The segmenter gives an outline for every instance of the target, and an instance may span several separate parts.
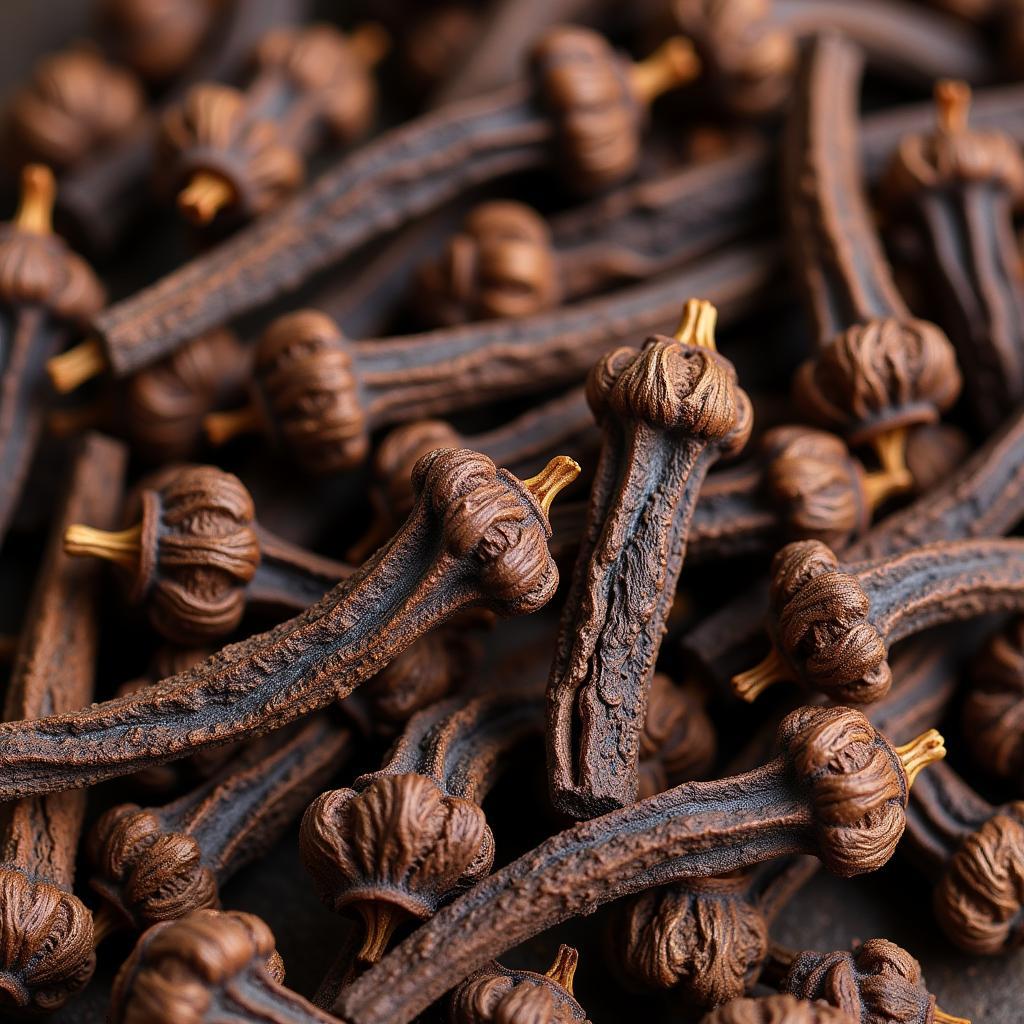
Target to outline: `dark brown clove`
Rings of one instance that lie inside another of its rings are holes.
[[[376,107],[376,89],[370,73],[388,45],[381,28],[367,25],[348,36],[326,23],[296,28],[277,28],[262,38],[255,50],[253,76],[244,92],[227,85],[204,83],[193,86],[180,102],[163,113],[160,146],[162,171],[170,188],[179,188],[178,209],[190,221],[204,227],[221,213],[248,220],[276,208],[304,182],[307,160],[330,138],[349,144],[367,132]]]
[[[1024,296],[1012,219],[1013,209],[1024,200],[1024,161],[1015,142],[1003,132],[974,130],[968,126],[969,88],[962,82],[943,80],[935,88],[939,124],[931,134],[909,136],[901,142],[882,188],[897,217],[909,221],[918,241],[916,267],[923,268],[937,302],[938,317],[957,350],[974,421],[987,433],[999,425],[1024,398]]]
[[[354,571],[351,566],[318,556],[287,542],[258,525],[251,495],[238,478],[211,466],[169,467],[156,473],[138,489],[130,514],[135,524],[114,533],[83,524],[71,525],[64,540],[68,554],[106,559],[123,571],[130,603],[144,605],[152,626],[165,638],[182,645],[197,645],[229,635],[239,624],[249,605],[286,613],[302,612]]]
[[[892,475],[904,474],[910,487],[905,465],[905,439],[908,426],[935,421],[959,394],[960,378],[951,344],[936,325],[912,317],[897,289],[870,217],[857,158],[857,91],[861,62],[857,49],[837,35],[816,39],[801,64],[797,95],[789,116],[783,156],[785,198],[796,274],[817,334],[819,353],[801,368],[794,383],[795,397],[811,419],[841,433],[852,446],[871,443],[882,466]]]
[[[780,994],[753,998],[738,998],[711,1011],[702,1018],[701,1024],[856,1024],[855,1020],[845,1013],[825,1003],[800,999],[788,994]]]
[[[734,691],[745,700],[754,700],[766,687],[784,679],[793,679],[837,699],[869,704],[888,693],[892,678],[887,652],[892,643],[934,626],[989,613],[1023,610],[1024,592],[1016,580],[1024,564],[1024,545],[1015,540],[945,541],[888,558],[843,567],[828,546],[816,541],[794,542],[778,552],[772,566],[770,627],[773,639],[772,652],[758,666],[734,678]]]
[[[243,409],[206,418],[210,439],[217,442],[260,429],[311,472],[325,475],[353,468],[367,457],[370,433],[380,427],[469,408],[579,382],[609,348],[631,338],[670,328],[678,318],[680,296],[696,292],[709,296],[730,323],[750,308],[774,277],[777,253],[773,247],[746,246],[727,251],[689,270],[598,299],[516,321],[491,321],[392,339],[349,342],[334,322],[314,309],[288,314],[271,323],[256,350],[252,403]]]
[[[566,26],[549,32],[536,45],[531,61],[536,86],[520,85],[412,122],[386,134],[334,166],[294,200],[95,320],[96,338],[74,356],[50,366],[60,389],[71,388],[109,365],[119,376],[166,355],[180,344],[295,289],[314,274],[343,259],[374,238],[434,209],[466,188],[512,172],[538,167],[555,154],[570,185],[583,192],[599,191],[632,174],[638,156],[639,131],[647,105],[662,92],[690,78],[694,65],[688,45],[671,39],[654,56],[630,69],[599,34]]]
[[[859,713],[848,709],[803,708],[786,717],[779,732],[781,757],[752,773],[710,783],[688,783],[660,795],[579,825],[550,839],[479,884],[427,922],[381,962],[343,991],[332,1011],[351,1024],[406,1024],[454,983],[505,950],[563,920],[592,911],[604,902],[675,880],[722,875],[777,856],[812,852],[838,873],[848,875],[878,867],[889,858],[901,834],[909,784],[919,764],[942,757],[941,739],[932,731],[898,752]]]
[[[6,808],[0,831],[0,901],[0,1002],[5,1014],[16,1011],[53,1012],[88,983],[94,968],[92,913],[71,893],[78,842],[85,812],[85,793],[73,791],[17,801]],[[94,567],[75,562],[63,553],[60,539],[66,524],[83,515],[108,524],[115,521],[128,455],[119,443],[93,434],[83,440],[71,469],[66,493],[57,511],[52,535],[28,612],[5,702],[4,716],[7,721],[32,719],[85,707],[93,700],[95,666],[99,637],[98,578]]]
[[[419,637],[466,607],[481,606],[502,615],[526,614],[544,605],[556,591],[558,574],[545,545],[549,531],[546,510],[553,498],[580,470],[570,459],[556,459],[538,476],[522,482],[478,454],[464,450],[439,450],[420,460],[415,470],[419,494],[416,508],[394,538],[354,574],[331,590],[315,606],[271,631],[228,646],[197,667],[135,695],[97,704],[81,712],[0,726],[0,801],[87,785],[193,754],[200,750],[272,731],[343,697],[381,670]]]
[[[632,802],[637,794],[639,745],[650,681],[683,560],[690,519],[707,469],[721,456],[739,452],[748,439],[753,417],[748,397],[739,389],[733,366],[716,352],[714,338],[716,312],[709,302],[689,300],[675,338],[650,337],[641,349],[617,349],[602,357],[588,378],[587,397],[603,431],[603,445],[592,490],[588,518],[562,619],[549,681],[548,754],[551,797],[560,811],[586,818]]]
[[[45,361],[62,347],[72,329],[100,309],[105,299],[102,286],[86,263],[68,249],[62,239],[52,233],[51,217],[56,185],[52,173],[43,165],[30,165],[22,171],[20,205],[13,221],[0,227],[0,455],[0,538],[5,534],[22,491],[45,421]]]
[[[98,943],[110,931],[124,927],[141,930],[157,922],[181,918],[198,909],[219,907],[219,888],[242,867],[265,853],[284,833],[309,799],[341,769],[353,746],[351,733],[325,716],[316,716],[287,738],[269,737],[237,756],[216,776],[168,805],[142,808],[135,804],[120,804],[103,813],[89,836],[89,856],[95,868],[89,883],[104,901],[96,919]]]
[[[339,1024],[336,1020],[283,986],[284,968],[269,927],[254,915],[233,911],[199,910],[178,921],[159,923],[145,932],[115,978],[109,1018],[112,1024],[219,1024],[227,1019],[250,1020],[252,1011],[279,1024]]]

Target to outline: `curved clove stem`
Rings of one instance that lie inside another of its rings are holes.
[[[466,607],[481,606],[503,615],[525,614],[543,606],[556,591],[558,574],[545,545],[550,528],[533,492],[484,457],[467,450],[437,450],[417,463],[418,504],[396,536],[359,570],[304,613],[266,633],[226,647],[205,662],[150,689],[71,713],[37,721],[0,724],[0,800],[88,785],[226,743],[272,731],[341,698],[369,679],[421,636]]]
[[[592,910],[610,900],[677,879],[727,873],[778,856],[806,851],[821,857],[832,870],[848,875],[880,866],[891,854],[900,835],[908,790],[902,764],[892,747],[856,712],[845,709],[803,708],[786,717],[779,732],[783,756],[752,773],[710,783],[690,783],[558,834],[478,885],[444,909],[341,994],[332,1011],[350,1024],[406,1024],[458,980],[505,950],[563,920]],[[426,954],[443,947],[444,958]]]

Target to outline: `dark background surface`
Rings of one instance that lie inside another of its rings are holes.
[[[943,1009],[984,1024],[1017,1024],[1024,1019],[1024,952],[998,959],[967,959],[943,940],[931,918],[929,885],[899,855],[889,867],[871,877],[843,882],[820,873],[785,911],[772,933],[777,942],[799,949],[834,949],[875,936],[885,936],[905,946],[921,960],[928,980]],[[245,870],[223,889],[225,907],[248,910],[263,916],[274,932],[287,968],[289,985],[310,995],[326,968],[346,926],[320,905],[300,865],[293,831],[266,860]],[[509,964],[545,970],[560,940],[576,941],[582,954],[575,990],[596,1024],[609,1024],[627,1019],[684,1022],[695,1018],[672,1004],[670,998],[639,998],[609,985],[602,940],[610,918],[607,911],[540,938],[505,958]],[[75,37],[87,23],[90,5],[84,0],[1,0],[0,5],[0,90],[22,81],[36,56]],[[509,845],[515,840],[501,830],[506,808],[521,807],[524,800],[537,801],[536,839],[552,829],[538,795],[539,753],[500,787],[490,804],[502,861],[520,852]],[[104,1019],[110,978],[131,947],[129,938],[115,938],[101,949],[96,981],[83,996],[51,1019],[62,1024],[97,1024]],[[7,607],[26,583],[35,555],[30,545],[13,554],[7,550],[0,564]],[[338,779],[339,786],[352,776],[346,772]],[[956,745],[955,726],[948,745]]]

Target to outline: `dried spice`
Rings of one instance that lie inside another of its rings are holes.
[[[155,923],[184,917],[194,910],[219,907],[219,887],[246,864],[264,854],[285,831],[311,797],[337,773],[352,749],[352,733],[324,716],[316,716],[288,738],[268,737],[235,758],[218,775],[166,806],[142,808],[135,804],[120,804],[106,811],[93,827],[88,844],[90,858],[95,867],[89,883],[103,901],[96,919],[97,942],[119,926],[142,930]]]
[[[875,938],[866,941],[852,952],[838,951],[825,954],[807,951],[784,956],[777,946],[773,954],[780,967],[787,969],[779,988],[806,1000],[822,1000],[865,1024],[971,1024],[965,1019],[953,1016],[937,1008],[935,997],[927,990],[919,962],[903,948],[885,939]]]
[[[384,230],[391,230],[436,208],[466,188],[517,171],[539,167],[555,156],[573,189],[593,193],[626,178],[634,171],[639,149],[639,131],[647,105],[662,92],[690,78],[694,65],[688,44],[676,38],[642,64],[629,68],[600,36],[584,29],[558,28],[538,41],[530,61],[537,84],[518,86],[398,127],[335,166],[296,199],[92,322],[98,339],[52,371],[63,387],[71,387],[108,365],[121,375],[169,353],[182,342],[265,305],[348,256]]]
[[[689,301],[675,338],[651,337],[639,352],[632,348],[614,350],[601,358],[588,378],[587,397],[603,430],[603,445],[592,490],[588,518],[564,611],[549,683],[548,753],[552,798],[559,809],[576,817],[589,817],[632,802],[636,797],[640,730],[644,720],[648,687],[685,554],[688,526],[705,473],[718,457],[739,452],[750,435],[752,412],[748,397],[738,386],[732,365],[714,350],[715,309],[708,302]]]
[[[642,990],[668,989],[686,1006],[710,1007],[741,996],[758,975],[769,948],[768,939],[771,923],[818,870],[818,860],[798,855],[769,862],[750,871],[717,878],[698,879],[652,890],[622,904],[621,923],[612,932],[619,968],[630,986]],[[956,644],[936,645],[929,636],[905,643],[894,657],[894,686],[886,697],[866,709],[874,726],[895,740],[907,740],[940,722],[953,696],[957,679],[952,653]],[[761,736],[757,736],[733,767],[755,764],[762,755]]]
[[[180,920],[155,925],[143,935],[115,979],[109,1018],[112,1024],[180,1024],[184,1021],[203,1021],[209,1010],[245,1020],[255,1011],[282,1024],[337,1024],[336,1020],[283,986],[284,966],[275,948],[274,937],[265,923],[253,915],[234,911],[207,910],[197,911]]]
[[[801,368],[794,383],[795,397],[810,418],[841,433],[852,446],[871,443],[882,466],[895,476],[905,470],[905,439],[908,426],[935,421],[959,394],[960,378],[951,344],[937,326],[912,316],[897,290],[869,214],[857,158],[857,89],[861,61],[857,50],[837,35],[815,40],[801,64],[797,96],[789,116],[783,157],[784,187],[796,276],[817,334],[819,353]]]
[[[578,953],[573,947],[561,945],[551,968],[544,974],[519,970],[510,970],[495,961],[471,975],[454,990],[450,998],[449,1013],[451,1024],[560,1024],[568,1024],[573,1021],[588,1021],[586,1013],[573,996],[572,982],[578,960]]]
[[[318,474],[338,473],[360,464],[369,452],[370,432],[388,425],[478,407],[494,400],[525,396],[581,381],[600,356],[625,340],[669,327],[677,321],[680,294],[706,294],[729,323],[748,311],[774,278],[777,252],[773,246],[746,246],[727,251],[689,270],[587,302],[516,321],[495,320],[404,337],[348,342],[335,322],[313,309],[281,316],[266,330],[254,356],[253,400],[247,408],[206,418],[210,439],[220,443],[247,431],[261,430],[309,471]]]
[[[252,496],[237,477],[211,466],[171,467],[154,475],[137,490],[130,517],[139,519],[132,525],[114,533],[83,524],[72,524],[65,537],[65,550],[71,555],[97,557],[110,561],[123,572],[130,603],[145,605],[151,625],[164,637],[183,646],[197,645],[228,636],[238,625],[247,607],[253,605],[287,614],[304,610],[354,571],[352,567],[308,552],[275,536],[257,524]]]
[[[269,631],[223,649],[205,662],[148,690],[61,716],[0,725],[1,800],[88,785],[243,738],[269,732],[345,696],[384,667],[423,634],[467,606],[479,605],[501,614],[523,614],[539,608],[553,596],[559,576],[545,545],[549,531],[546,510],[555,495],[578,475],[579,467],[567,459],[555,459],[536,477],[522,483],[484,457],[466,450],[437,450],[416,464],[417,505],[395,537],[360,569],[305,612]]]
[[[897,751],[857,712],[848,709],[802,708],[786,717],[778,733],[782,756],[752,773],[714,782],[689,783],[556,835],[484,881],[441,911],[366,974],[344,990],[332,1010],[351,1024],[405,1024],[456,982],[503,951],[559,922],[615,898],[678,879],[722,875],[764,860],[795,853],[814,853],[832,870],[845,876],[878,867],[889,858],[901,834],[909,785],[920,768],[944,754],[940,737],[933,730]],[[444,948],[443,959],[429,952]]]
[[[963,82],[943,81],[936,86],[937,126],[932,134],[907,136],[901,143],[883,185],[889,203],[904,220],[909,219],[918,241],[916,266],[923,268],[936,300],[937,315],[957,350],[973,418],[986,433],[998,427],[1024,397],[1024,292],[1020,283],[1019,256],[1012,223],[1013,210],[1024,200],[1024,161],[1015,142],[1003,132],[972,130],[968,125],[970,90]]]
[[[778,551],[772,566],[770,629],[773,640],[772,652],[761,664],[734,679],[734,691],[745,700],[754,700],[768,685],[790,678],[839,700],[868,704],[887,694],[893,678],[887,658],[891,644],[930,627],[991,612],[1016,611],[1024,594],[1017,594],[1018,559],[1024,558],[1024,548],[1015,540],[950,541],[913,549],[892,557],[842,567],[832,550],[818,541],[795,542]]]
[[[4,908],[0,928],[0,1005],[5,1011],[53,1011],[88,983],[94,966],[92,913],[71,893],[79,837],[85,812],[85,793],[72,791],[18,801],[5,807],[0,832],[0,900]],[[127,462],[126,451],[117,442],[95,435],[84,440],[73,463],[65,497],[61,503],[20,642],[4,706],[5,721],[29,720],[86,707],[93,699],[95,662],[99,636],[98,579],[95,568],[72,561],[62,551],[61,536],[67,523],[83,514],[100,522],[114,521]]]
[[[160,148],[164,172],[171,188],[180,187],[177,206],[184,217],[204,226],[221,213],[248,220],[276,208],[301,185],[306,175],[306,160],[330,138],[348,144],[367,132],[376,105],[376,89],[369,72],[388,46],[381,29],[369,25],[347,37],[328,24],[297,28],[279,28],[265,35],[255,49],[253,76],[244,92],[227,85],[208,83],[196,85],[162,116]]]
[[[821,1002],[798,999],[788,993],[757,998],[738,998],[711,1011],[702,1019],[701,1024],[855,1024],[855,1020],[845,1013]]]
[[[1019,793],[1024,774],[1024,652],[1024,619],[1017,618],[1009,626],[992,637],[974,663],[971,686],[966,695],[963,710],[963,737],[977,762],[994,776],[1014,782]]]
[[[21,174],[21,202],[13,221],[0,227],[0,447],[0,538],[5,534],[23,488],[44,423],[45,361],[62,348],[74,326],[80,326],[104,304],[104,293],[100,283],[86,263],[69,250],[61,238],[53,234],[51,222],[55,185],[52,173],[42,165],[28,165]]]
[[[362,963],[375,963],[384,953],[397,926],[408,920],[427,920],[444,904],[491,872],[495,840],[480,805],[515,750],[543,733],[543,700],[538,692],[443,700],[412,718],[380,770],[357,778],[351,788],[326,791],[309,806],[301,823],[300,846],[304,863],[322,900],[336,912],[353,911],[361,918],[363,939],[356,957]]]
[[[935,915],[947,938],[962,951],[976,955],[996,955],[1024,943],[1021,908],[1024,885],[1024,804],[1016,802],[997,808],[986,801],[945,764],[907,811],[907,827],[910,844],[934,878],[933,903]]]

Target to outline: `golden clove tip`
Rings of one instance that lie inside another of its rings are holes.
[[[731,684],[734,694],[739,698],[749,703],[754,701],[765,690],[779,682],[792,681],[792,670],[774,645],[768,655],[754,667],[733,677]]]
[[[646,58],[634,64],[630,70],[633,89],[639,101],[645,105],[649,105],[662,94],[694,80],[700,72],[701,64],[691,42],[683,36],[673,36],[666,40]]]
[[[964,80],[942,79],[935,84],[934,94],[940,130],[946,133],[954,133],[964,131],[967,125],[972,95],[970,86]]]
[[[257,407],[251,404],[238,409],[211,413],[203,418],[203,431],[210,444],[219,447],[239,437],[261,431],[262,421]]]
[[[540,505],[544,513],[548,514],[555,497],[579,476],[581,468],[575,460],[567,456],[561,455],[551,459],[541,472],[522,481],[524,487],[529,490]]]
[[[21,171],[21,194],[18,208],[14,218],[14,223],[20,230],[43,235],[52,233],[52,216],[56,195],[56,180],[50,168],[41,164],[28,164]]]
[[[106,367],[106,362],[101,345],[96,339],[87,339],[63,353],[46,361],[46,372],[54,390],[61,394],[66,394],[76,389],[87,381],[99,375]]]
[[[685,303],[680,322],[673,336],[682,343],[694,345],[716,351],[715,332],[718,312],[716,307],[708,301],[691,298]]]
[[[358,904],[358,910],[364,925],[364,941],[356,956],[361,963],[371,965],[381,961],[397,927],[407,915],[406,911],[391,904],[371,901]]]
[[[109,531],[98,529],[82,524],[70,524],[65,531],[63,539],[63,547],[66,554],[76,557],[93,557],[112,562],[132,571],[137,567],[141,552],[141,523],[120,531]]]
[[[871,439],[871,443],[883,471],[892,479],[902,479],[911,475],[906,462],[906,452],[907,432],[906,428],[901,427],[877,435]]]
[[[195,174],[177,197],[177,204],[180,211],[188,221],[200,227],[208,226],[221,211],[234,204],[237,198],[234,188],[221,174],[208,171],[200,171]]]
[[[929,765],[944,758],[946,754],[943,736],[936,729],[930,729],[906,744],[894,747],[906,775],[908,788],[912,786],[918,774]]]
[[[573,996],[573,982],[579,959],[579,953],[575,948],[562,943],[558,950],[554,961],[550,969],[545,973],[545,977],[561,987],[571,996]]]
[[[933,1024],[971,1024],[970,1019],[952,1015],[944,1011],[937,1006],[934,1009]]]
[[[913,489],[915,482],[913,477],[909,470],[898,471],[893,473],[883,469],[877,472],[864,473],[863,477],[864,493],[868,507],[873,511],[890,498],[907,492]]]

